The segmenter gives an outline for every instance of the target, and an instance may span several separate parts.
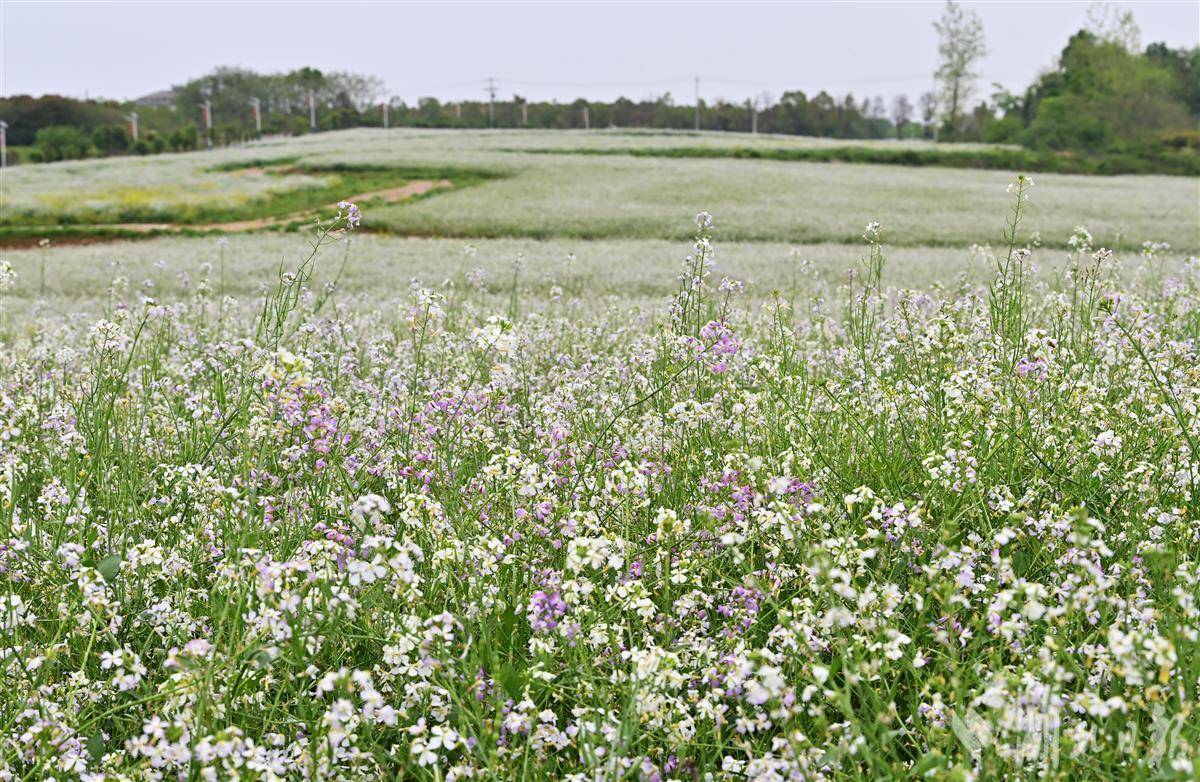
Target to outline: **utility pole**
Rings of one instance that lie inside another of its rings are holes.
[[[8,126],[7,122],[0,120],[0,168],[7,168],[7,146],[6,133]]]
[[[383,128],[386,129],[389,127],[389,103],[385,101],[381,103],[382,113]]]
[[[526,100],[523,100],[521,104],[522,118],[522,125],[524,126],[528,124],[528,105]]]
[[[694,121],[694,128],[696,131],[700,131],[700,80],[697,75],[695,78],[695,98]]]
[[[252,97],[249,101],[253,109],[253,115],[257,133],[261,134],[262,129],[261,116],[261,100],[256,97]]]
[[[212,105],[210,100],[205,100],[201,105],[204,115],[206,130],[206,138],[207,148],[211,150],[213,146],[212,127]]]
[[[751,113],[751,130],[752,134],[757,134],[758,130],[757,116],[758,114],[758,106],[757,99],[753,99],[747,102]]]
[[[126,117],[130,123],[132,140],[136,143],[139,139],[138,116],[137,112],[132,112]]]
[[[590,129],[589,107],[585,105],[582,108],[582,117],[585,131]]]
[[[310,127],[311,131],[315,132],[317,128],[315,105],[315,95],[313,90],[309,90],[308,97],[308,102],[310,117]]]
[[[495,127],[495,99],[497,90],[494,77],[488,77],[488,84],[487,88],[489,95],[489,126],[493,128]]]

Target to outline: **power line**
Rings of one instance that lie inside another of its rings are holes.
[[[568,88],[605,88],[638,87],[681,85],[689,80],[685,77],[680,78],[648,81],[622,82],[602,82],[580,83],[548,82],[529,81],[510,79],[505,79],[509,83],[525,86]]]
[[[826,86],[835,87],[908,82],[920,79],[932,79],[932,74],[924,73],[919,75],[881,78],[821,81]],[[717,79],[707,79],[712,83],[730,86],[745,86],[749,87],[770,86],[794,86],[798,84],[811,83],[813,79],[801,80],[768,80],[760,81]]]
[[[474,87],[478,84],[478,80],[471,80],[471,81],[451,83],[429,86],[409,86],[397,88],[392,92],[421,92],[445,89],[452,89]]]

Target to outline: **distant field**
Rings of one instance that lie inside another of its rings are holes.
[[[315,274],[315,288],[333,280],[346,260],[338,285],[341,293],[367,308],[380,307],[406,297],[413,279],[435,288],[483,286],[474,293],[502,308],[512,291],[513,260],[522,259],[517,290],[531,301],[546,302],[555,286],[579,308],[581,298],[592,311],[609,306],[656,308],[672,293],[688,243],[671,240],[486,239],[402,238],[364,234],[321,255]],[[97,316],[109,302],[108,290],[115,276],[128,290],[171,299],[184,295],[209,271],[212,290],[252,302],[263,286],[274,282],[281,262],[292,264],[306,253],[307,233],[234,234],[223,247],[216,237],[169,237],[143,241],[56,246],[49,249],[8,250],[5,254],[19,275],[5,303],[16,318],[38,310],[48,314]],[[772,242],[722,242],[717,259],[717,273],[745,281],[750,297],[763,301],[776,292],[790,299],[809,295],[815,285],[836,286],[845,282],[849,269],[857,269],[864,250],[862,243],[791,244]],[[918,289],[985,282],[994,269],[985,256],[987,248],[889,247],[885,287]],[[1034,256],[1042,281],[1059,284],[1067,253],[1048,247]],[[1123,263],[1130,274],[1152,273],[1135,253],[1127,253]],[[1160,257],[1157,272],[1176,272],[1180,266],[1180,255]],[[225,260],[225,278],[221,281],[221,257]],[[482,270],[477,282],[466,279]]]
[[[542,301],[555,284],[578,296],[585,291],[594,304],[613,296],[626,303],[658,305],[674,289],[676,273],[689,244],[665,240],[573,240],[487,239],[469,242],[460,239],[404,238],[364,235],[354,237],[340,288],[345,295],[362,297],[365,304],[375,306],[406,295],[413,278],[435,287],[482,267],[487,290],[502,298],[511,291],[511,266],[518,256],[524,258],[519,287]],[[193,284],[200,277],[202,264],[211,264],[214,287],[219,287],[221,247],[215,237],[178,237],[136,242],[107,243],[6,252],[20,276],[8,302],[18,312],[29,312],[40,298],[46,309],[63,313],[96,312],[108,302],[106,292],[114,276],[125,278],[134,289],[152,280],[154,295],[172,297],[182,294],[181,273]],[[836,244],[797,246],[775,243],[724,243],[720,250],[720,272],[748,280],[752,291],[762,295],[808,283],[802,260],[813,261],[815,275],[835,283],[857,261],[861,248]],[[250,299],[276,274],[281,259],[291,263],[305,251],[305,236],[294,234],[232,235],[224,249],[227,273],[224,289],[228,295]],[[893,266],[909,285],[926,285],[965,272],[978,279],[985,273],[981,263],[975,269],[965,252],[943,248],[902,248],[892,254]],[[345,247],[324,252],[315,276],[318,286],[332,278],[345,256]],[[47,283],[43,291],[38,284],[44,259]]]
[[[313,195],[330,184],[317,175],[258,177],[216,168],[289,158],[299,167],[374,166],[469,181],[418,202],[383,205],[371,210],[364,228],[400,234],[446,237],[685,239],[688,215],[700,204],[718,215],[727,241],[842,243],[856,240],[867,220],[882,220],[893,245],[963,247],[1000,233],[1004,186],[1012,172],[777,160],[636,157],[617,154],[570,154],[571,150],[604,151],[735,147],[783,150],[848,146],[839,140],[709,133],[357,130],[290,139],[270,140],[235,149],[138,159],[114,159],[15,168],[5,176],[0,231],[50,229],[62,222],[90,223],[112,220],[132,200],[150,222],[194,222],[215,207],[252,219],[281,196],[309,189]],[[1043,174],[1035,177],[1038,206],[1028,225],[1047,245],[1062,246],[1077,225],[1085,225],[1102,245],[1130,248],[1147,241],[1165,241],[1185,253],[1200,250],[1200,179],[1147,176],[1096,177]],[[873,142],[875,148],[922,148],[915,142]]]

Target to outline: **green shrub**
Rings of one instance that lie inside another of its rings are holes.
[[[115,154],[127,151],[133,141],[124,125],[114,124],[106,124],[98,127],[91,133],[91,143],[101,154]]]
[[[35,139],[35,145],[43,162],[49,162],[83,158],[89,156],[92,150],[91,139],[79,128],[68,126],[50,126],[38,130]]]
[[[195,125],[189,125],[172,132],[167,139],[167,145],[174,151],[191,151],[197,148],[198,131]]]

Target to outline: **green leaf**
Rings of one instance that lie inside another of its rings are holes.
[[[86,743],[87,750],[93,761],[99,762],[103,758],[105,747],[104,739],[101,733],[98,731],[88,737]]]
[[[114,581],[120,568],[122,561],[122,557],[116,554],[112,554],[100,561],[96,567],[106,581],[110,583]]]
[[[516,699],[521,697],[525,678],[512,664],[507,663],[502,666],[500,671],[496,678],[510,697]]]

